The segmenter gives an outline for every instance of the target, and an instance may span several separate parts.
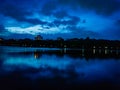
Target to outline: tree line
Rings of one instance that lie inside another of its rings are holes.
[[[49,39],[44,40],[42,39],[37,40],[37,39],[34,40],[26,38],[27,39],[16,39],[18,40],[14,39],[0,39],[0,45],[3,46],[13,46],[28,47],[41,47],[56,48],[74,48],[79,49],[77,48],[82,49],[118,49],[116,50],[120,49],[120,41],[118,40],[105,40],[101,39],[97,40],[95,39],[91,39],[88,37],[85,39],[74,38],[65,40],[62,38],[60,37],[55,40]]]

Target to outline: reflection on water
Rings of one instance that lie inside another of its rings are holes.
[[[27,48],[7,47],[1,47],[0,50],[1,50],[0,55],[0,84],[6,84],[11,86],[12,85],[18,85],[16,86],[22,85],[21,87],[25,86],[28,87],[30,83],[31,86],[35,88],[42,87],[44,86],[38,85],[38,83],[46,86],[58,87],[60,90],[63,89],[62,85],[67,87],[65,88],[72,87],[77,87],[81,88],[83,86],[89,86],[94,85],[94,86],[104,84],[102,85],[107,87],[107,86],[111,88],[113,86],[115,90],[119,89],[120,81],[120,52],[118,51],[110,50],[104,49],[106,50],[97,50],[95,49],[87,51],[83,49],[81,50],[72,50],[62,49],[64,50],[58,49],[49,49],[43,48],[45,49],[35,48]],[[11,85],[11,81],[13,82]]]

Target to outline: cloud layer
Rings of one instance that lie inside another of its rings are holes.
[[[120,19],[120,0],[0,0],[0,17],[3,19],[0,22],[1,26],[0,28],[0,32],[8,31],[8,34],[14,33],[19,34],[28,34],[32,35],[43,34],[52,34],[60,36],[58,35],[65,34],[66,36],[66,32],[71,37],[77,37],[79,38],[88,36],[93,37],[93,36],[97,38],[116,39],[120,39],[120,35],[117,33],[120,33],[119,21]],[[2,15],[4,18],[1,17]],[[105,32],[107,33],[102,33]]]

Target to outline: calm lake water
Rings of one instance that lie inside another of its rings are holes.
[[[9,89],[16,89],[14,90],[23,89],[29,90],[31,89],[35,90],[39,89],[43,90],[47,89],[63,90],[72,89],[77,90],[75,89],[87,90],[85,89],[91,90],[96,89],[96,90],[105,88],[109,90],[113,89],[114,90],[120,90],[120,57],[119,52],[115,52],[113,51],[115,56],[111,56],[114,54],[109,55],[105,51],[105,54],[95,54],[95,52],[91,55],[92,54],[88,52],[87,56],[86,57],[86,53],[75,51],[74,52],[70,50],[69,49],[68,54],[66,50],[57,49],[53,48],[50,49],[46,48],[34,48],[14,47],[2,47],[1,45],[0,50],[0,88]]]

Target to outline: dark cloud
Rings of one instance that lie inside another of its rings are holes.
[[[21,7],[17,7],[19,6],[13,4],[13,3],[12,1],[12,5],[9,0],[5,0],[4,3],[3,1],[1,5],[0,3],[0,13],[4,15],[5,16],[10,17],[18,21],[23,22],[27,22],[33,24],[43,24],[41,25],[47,24],[47,20],[46,23],[44,20],[44,22],[38,19],[29,19],[25,17],[29,16],[32,16],[34,12],[32,12],[29,10],[28,9],[28,8],[23,9],[22,4]],[[49,1],[44,4],[41,10],[41,13],[45,15],[52,15],[58,19],[63,19],[61,18],[67,17],[71,19],[72,20],[66,21],[65,20],[63,21],[59,20],[54,22],[57,24],[61,24],[68,25],[66,24],[73,25],[74,25],[78,23],[79,22],[79,18],[77,17],[72,16],[68,15],[66,11],[62,11],[52,12],[56,10],[59,4],[57,3],[59,2],[52,0],[54,1]],[[14,3],[17,3],[17,5],[19,1],[18,0],[15,2],[14,0]],[[27,1],[29,0],[25,0],[24,3]],[[20,3],[21,4],[23,1]]]
[[[70,18],[70,20],[55,20],[54,23],[55,24],[58,26],[61,25],[71,25],[69,26],[73,25],[71,26],[76,25],[80,22],[80,18],[75,16],[69,16]]]
[[[30,13],[23,10],[19,8],[12,5],[6,4],[4,7],[0,8],[0,10],[1,14],[2,14],[9,17],[13,18],[19,21],[24,21],[25,20],[25,16],[30,15],[32,15]]]
[[[70,20],[67,21],[65,19],[64,21],[59,21],[59,20],[57,20],[53,22],[56,24],[58,27],[59,25],[74,25],[74,21]],[[75,22],[76,23],[76,22]],[[76,25],[76,24],[75,24]]]
[[[42,24],[42,25],[47,23],[48,22],[44,22],[40,20],[36,19],[29,19],[25,17],[29,16],[33,14],[32,12],[29,12],[25,9],[24,11],[23,9],[16,6],[14,6],[10,4],[8,4],[6,3],[5,5],[0,8],[0,13],[4,15],[5,16],[10,17],[16,20],[21,22],[25,22],[33,24]]]
[[[1,24],[0,25],[0,37],[3,36],[9,35],[8,34],[8,32],[6,28],[5,30],[5,26]]]
[[[52,14],[53,12],[57,7],[57,5],[55,1],[50,1],[46,3],[45,2],[45,6],[44,4],[41,10],[41,13],[48,16]]]
[[[74,36],[79,37],[88,37],[88,36],[92,38],[95,38],[100,37],[102,36],[98,33],[93,31],[88,30],[87,31],[85,27],[80,27],[72,26],[68,26],[66,29],[71,31]]]
[[[80,18],[75,16],[70,16],[71,18],[71,24],[75,25],[76,24],[80,22]]]
[[[120,34],[119,36],[120,32],[120,19],[116,21],[115,26],[118,28],[110,31],[113,31],[111,33],[115,35],[113,36],[117,36],[115,37],[120,39]]]
[[[4,26],[2,25],[0,25],[0,34],[5,32],[6,30]]]
[[[69,16],[66,11],[58,11],[53,14],[56,18],[61,19],[66,17],[70,17]]]
[[[86,23],[86,22],[85,18],[82,22],[82,23]]]
[[[120,2],[117,0],[74,0],[76,1],[72,0],[59,0],[59,3],[70,6],[71,8],[80,7],[91,10],[95,10],[97,13],[105,15],[109,15],[119,10],[120,10]]]
[[[0,4],[3,5],[10,4],[15,6],[22,7],[25,9],[29,9],[27,8],[31,9],[33,6],[38,7],[36,6],[41,4],[41,3],[40,0],[33,0],[35,1],[31,0],[0,0],[1,3]],[[38,3],[39,1],[40,3]],[[42,0],[42,1],[43,1],[44,0]]]
[[[29,23],[37,25],[36,24],[44,25],[48,23],[49,22],[45,22],[37,19],[25,19],[25,21]]]
[[[119,26],[120,26],[120,20],[117,20],[115,24]]]
[[[1,21],[3,22],[1,23],[6,25],[4,26],[13,26],[13,28],[15,23],[15,26],[21,27],[22,26],[17,24],[21,24],[24,26],[23,24],[27,22],[28,25],[33,26],[39,24],[44,28],[48,29],[56,26],[59,28],[60,25],[64,26],[64,28],[71,31],[76,35],[84,35],[82,36],[92,35],[97,37],[98,34],[94,32],[96,29],[96,32],[98,32],[97,29],[96,28],[102,27],[102,25],[98,26],[99,22],[97,25],[97,23],[95,24],[99,27],[94,26],[91,26],[91,28],[95,30],[93,30],[88,31],[84,29],[86,28],[77,27],[80,26],[80,22],[82,25],[87,27],[87,24],[88,26],[90,20],[91,20],[91,23],[94,23],[96,20],[98,18],[98,23],[99,21],[99,17],[97,17],[93,18],[95,21],[91,19],[89,19],[90,17],[89,18],[88,16],[88,21],[79,17],[80,16],[84,18],[87,18],[85,15],[85,17],[82,15],[86,14],[83,12],[90,11],[94,11],[98,14],[106,16],[107,15],[111,15],[116,12],[120,10],[120,1],[116,0],[0,0],[0,17],[4,17]],[[111,27],[116,29],[117,27],[117,30],[111,30],[111,32],[107,32],[110,34],[113,33],[113,35],[109,35],[110,37],[113,36],[118,36],[120,31],[120,20],[119,20],[112,26],[111,24]],[[104,23],[104,18],[108,19],[111,18],[117,18],[114,16],[110,16],[112,17],[104,17],[103,19],[104,27],[106,24],[106,29],[108,23]],[[6,31],[3,25],[2,24],[0,27],[0,33],[4,33],[4,31]],[[7,20],[11,20],[12,21],[7,22]],[[9,18],[11,19],[7,18],[5,17],[11,17]],[[52,18],[48,17],[51,16],[52,16]],[[97,15],[95,14],[94,14],[95,16]],[[117,17],[119,15],[118,13]],[[14,21],[15,19],[17,21]],[[12,20],[13,18],[14,20]],[[93,28],[95,27],[95,29]],[[106,31],[108,31],[107,29]],[[39,15],[41,16],[38,16]],[[43,20],[45,21],[42,21]],[[47,21],[48,20],[50,21]],[[84,24],[86,25],[83,25]],[[65,28],[66,27],[68,28]]]
[[[47,23],[46,25],[48,25],[50,27],[54,27],[55,25],[58,26],[60,25],[54,24],[54,22],[51,23]]]
[[[84,30],[84,28],[82,28],[74,26],[68,26],[67,29],[73,31],[73,32],[77,32],[77,34],[80,30]]]
[[[56,20],[53,22],[57,25],[62,25],[60,24],[65,25],[76,25],[80,22],[80,18],[76,16],[72,16],[67,13],[67,12],[63,10],[64,11],[58,11],[54,13],[53,14],[54,18],[55,16],[57,20]],[[69,20],[64,20],[67,18]]]

